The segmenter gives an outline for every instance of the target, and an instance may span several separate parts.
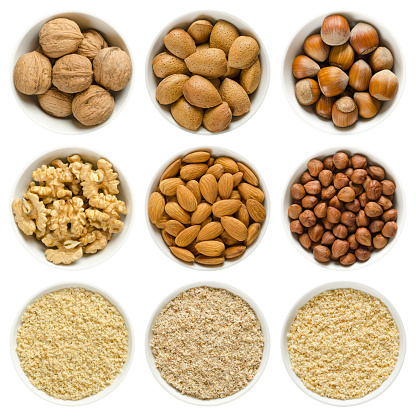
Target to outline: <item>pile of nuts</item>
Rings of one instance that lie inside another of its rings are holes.
[[[227,259],[233,259],[242,255],[245,251],[257,238],[261,229],[261,223],[266,219],[266,211],[263,205],[265,195],[258,186],[259,182],[255,173],[245,165],[225,156],[215,158],[207,151],[196,151],[176,160],[165,170],[160,179],[159,187],[150,196],[148,203],[148,213],[150,222],[160,229],[163,239],[175,256],[183,261],[191,263],[196,262],[203,265],[221,265]]]
[[[299,234],[299,242],[307,250],[312,249],[315,259],[325,264],[331,260],[338,261],[345,266],[353,265],[357,261],[368,261],[373,250],[384,248],[397,231],[397,211],[393,207],[395,187],[394,182],[385,178],[385,172],[382,167],[369,165],[366,157],[357,154],[351,157],[341,151],[334,155],[326,157],[323,161],[316,159],[310,160],[307,165],[308,170],[301,175],[300,182],[292,185],[291,192],[293,203],[288,210],[288,215],[291,220],[290,227],[292,233]]]
[[[118,47],[108,47],[107,43],[101,34],[93,29],[82,33],[76,22],[65,18],[58,18],[45,23],[39,33],[39,46],[37,50],[22,55],[16,63],[14,73],[14,81],[16,89],[25,95],[36,95],[40,106],[47,114],[62,118],[72,115],[82,124],[86,126],[93,126],[105,122],[112,114],[114,107],[114,99],[108,90],[119,91],[125,88],[131,77],[132,67],[130,56]],[[94,80],[97,85],[93,85]]]
[[[156,90],[156,99],[162,105],[171,105],[171,115],[179,125],[187,129],[195,131],[202,125],[210,132],[220,132],[227,128],[233,118],[247,113],[250,109],[251,104],[249,96],[256,90],[260,82],[261,74],[261,69],[259,57],[259,45],[255,39],[249,36],[241,36],[235,26],[229,22],[220,19],[214,26],[207,20],[197,20],[190,25],[187,31],[180,28],[176,28],[169,32],[164,39],[164,44],[168,52],[162,52],[153,59],[153,70],[156,77],[162,78]]]
[[[98,159],[96,171],[91,163],[83,161],[80,155],[74,155],[67,158],[68,164],[59,159],[52,161],[52,166],[43,165],[31,174],[33,179],[22,199],[18,198],[13,201],[12,208],[16,223],[22,232],[28,236],[33,235],[51,249],[45,251],[47,260],[55,264],[70,264],[81,258],[85,254],[93,254],[105,248],[113,233],[119,233],[124,226],[120,216],[128,214],[125,202],[117,199],[119,181],[118,176],[110,162],[104,159]]]
[[[298,101],[301,105],[309,106],[315,103],[315,111],[321,117],[332,120],[337,127],[347,127],[353,125],[360,116],[365,119],[375,116],[379,111],[383,101],[388,101],[394,98],[398,89],[398,78],[391,70],[393,66],[393,55],[389,49],[379,45],[379,37],[375,28],[369,24],[360,22],[351,29],[348,22],[343,16],[337,15],[327,16],[323,23],[320,34],[310,35],[304,42],[303,47],[305,54],[296,57],[292,66],[293,75],[299,80],[295,86],[295,94]]]

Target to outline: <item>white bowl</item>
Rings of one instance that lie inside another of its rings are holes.
[[[79,134],[91,132],[105,126],[117,117],[125,106],[132,91],[134,74],[134,65],[131,79],[125,88],[119,92],[111,91],[115,101],[115,106],[112,114],[106,122],[96,126],[85,126],[80,123],[72,116],[65,118],[58,118],[49,115],[42,110],[39,104],[36,96],[29,96],[21,93],[15,88],[14,81],[14,68],[16,63],[20,56],[28,52],[35,50],[39,45],[38,39],[40,30],[45,23],[55,18],[64,17],[75,21],[79,26],[82,32],[88,29],[94,29],[98,31],[103,35],[109,46],[117,46],[128,53],[132,60],[131,54],[127,45],[118,32],[104,20],[88,14],[79,12],[65,12],[47,16],[35,23],[22,37],[18,42],[12,57],[10,72],[10,77],[12,89],[17,101],[24,112],[34,121],[40,125],[54,132],[65,134]]]
[[[327,133],[340,134],[351,134],[364,132],[377,125],[387,118],[398,104],[400,100],[404,88],[406,77],[406,69],[404,56],[398,43],[387,27],[372,17],[364,14],[350,11],[334,11],[318,16],[304,25],[295,35],[286,50],[281,70],[282,74],[282,84],[287,100],[297,115],[306,122],[312,126]],[[297,79],[293,76],[292,69],[292,63],[296,56],[303,54],[303,42],[309,35],[320,33],[320,28],[323,22],[326,17],[335,14],[339,14],[345,17],[348,21],[351,27],[360,22],[369,23],[377,29],[380,40],[380,46],[384,46],[390,49],[394,57],[394,66],[392,70],[397,76],[399,80],[399,88],[394,100],[383,102],[380,110],[377,115],[370,119],[364,119],[360,117],[354,125],[346,128],[339,128],[335,126],[331,120],[327,120],[317,115],[314,110],[315,105],[307,106],[303,106],[299,104],[295,96],[294,90]]]
[[[346,271],[347,270],[356,270],[369,265],[373,264],[384,256],[392,249],[399,237],[403,229],[406,215],[406,203],[403,188],[398,177],[394,174],[392,169],[382,160],[373,154],[365,150],[352,147],[348,147],[347,149],[337,148],[326,149],[316,153],[306,160],[302,162],[290,177],[282,201],[282,217],[284,228],[289,239],[294,247],[307,259],[318,265],[329,269]],[[318,159],[322,160],[326,157],[336,153],[339,151],[345,152],[348,156],[359,154],[367,157],[368,164],[384,167],[387,179],[393,180],[396,186],[396,190],[394,195],[393,208],[397,210],[398,214],[397,222],[398,230],[395,236],[389,239],[388,244],[382,249],[373,251],[369,260],[362,262],[358,261],[350,266],[344,266],[337,262],[331,261],[328,263],[322,263],[315,260],[312,251],[304,249],[301,245],[298,240],[299,235],[290,231],[290,219],[288,216],[288,208],[293,203],[290,190],[293,183],[300,183],[300,179],[303,172],[307,170],[307,162],[312,159]]]
[[[268,225],[271,212],[270,203],[270,197],[265,183],[258,170],[247,160],[238,154],[225,148],[213,146],[197,147],[185,150],[177,154],[164,163],[158,170],[154,176],[147,191],[145,203],[145,219],[150,233],[154,241],[161,251],[171,259],[177,263],[195,270],[213,270],[224,269],[232,266],[247,258],[257,247],[260,243],[266,231]],[[159,185],[160,178],[167,167],[176,160],[183,157],[189,153],[196,151],[206,151],[211,153],[213,157],[227,156],[235,160],[244,164],[252,170],[257,175],[259,182],[259,188],[264,192],[265,196],[263,204],[267,213],[267,217],[261,225],[260,233],[255,242],[250,245],[242,255],[234,259],[227,259],[222,265],[212,266],[203,265],[196,263],[187,263],[182,261],[172,254],[169,248],[164,241],[161,234],[161,230],[149,221],[148,214],[148,203],[151,193],[155,191]]]
[[[67,406],[77,406],[89,404],[102,399],[116,389],[121,383],[125,377],[130,367],[133,358],[135,345],[133,329],[132,325],[125,311],[122,307],[111,295],[99,288],[86,284],[78,282],[68,282],[47,287],[35,295],[24,304],[17,315],[12,328],[10,339],[10,351],[13,364],[19,376],[25,385],[34,393],[40,397],[52,403]],[[128,352],[127,359],[123,366],[121,371],[112,384],[96,394],[76,401],[70,400],[57,399],[36,388],[29,380],[21,367],[19,358],[16,351],[17,344],[16,342],[18,329],[21,323],[21,319],[28,306],[44,295],[51,292],[61,290],[67,288],[79,288],[83,288],[98,293],[108,300],[111,304],[115,306],[122,316],[123,316],[128,333]]]
[[[178,399],[191,404],[205,406],[213,406],[228,403],[240,397],[249,391],[260,378],[267,364],[270,351],[270,334],[266,320],[260,309],[250,297],[240,290],[231,286],[219,282],[209,281],[202,281],[183,286],[177,289],[162,300],[153,313],[149,322],[146,333],[145,342],[145,351],[148,364],[153,375],[159,384],[169,393]],[[260,322],[264,339],[264,348],[261,363],[252,381],[246,387],[234,394],[224,398],[208,400],[203,400],[182,394],[166,382],[162,377],[159,371],[155,366],[153,354],[151,350],[152,328],[163,307],[181,293],[192,288],[201,287],[204,286],[220,289],[224,289],[238,296],[247,302],[255,313]]]
[[[327,283],[311,290],[301,297],[295,304],[290,311],[285,321],[281,337],[281,348],[283,361],[287,371],[294,382],[304,393],[318,401],[327,404],[344,407],[358,405],[369,401],[375,398],[387,390],[397,377],[400,371],[404,361],[406,349],[406,336],[404,327],[401,319],[397,311],[387,298],[380,293],[370,287],[355,282],[345,281]],[[352,288],[369,294],[377,298],[383,302],[389,310],[398,328],[400,337],[399,352],[399,356],[395,368],[388,378],[384,381],[380,387],[363,397],[357,399],[341,400],[324,397],[310,390],[304,385],[299,377],[295,373],[292,368],[288,350],[288,342],[287,335],[290,331],[291,326],[297,314],[298,310],[314,297],[327,290],[339,289],[342,288]]]
[[[199,10],[181,16],[172,21],[162,29],[153,42],[151,46],[147,57],[145,73],[147,87],[150,98],[153,103],[162,116],[172,124],[186,132],[199,134],[210,135],[228,132],[239,127],[249,120],[254,115],[261,105],[266,95],[268,89],[270,78],[270,64],[266,49],[260,38],[254,30],[246,23],[234,16],[220,11],[212,10]],[[241,35],[250,36],[256,39],[260,46],[261,78],[260,84],[255,92],[250,95],[251,107],[249,112],[244,115],[238,117],[234,117],[228,127],[224,130],[218,133],[211,133],[202,126],[196,131],[186,129],[176,123],[170,112],[170,105],[160,105],[156,99],[156,89],[161,79],[156,77],[153,72],[152,63],[154,57],[165,50],[164,43],[164,37],[172,30],[176,28],[181,28],[187,30],[192,22],[200,19],[208,20],[213,24],[220,19],[225,20],[235,25]]]
[[[116,163],[113,163],[113,159],[89,149],[83,148],[73,147],[55,149],[39,156],[29,163],[20,175],[13,188],[9,204],[10,216],[13,228],[18,239],[28,252],[33,255],[36,259],[47,265],[63,270],[83,270],[97,265],[107,260],[118,251],[127,239],[133,223],[135,212],[134,200],[132,192],[126,178]],[[55,265],[46,259],[45,251],[48,249],[42,242],[36,239],[34,235],[28,236],[23,233],[16,224],[12,210],[12,201],[17,198],[22,198],[27,191],[32,178],[32,172],[41,167],[42,164],[51,165],[52,161],[58,158],[66,162],[66,158],[74,154],[80,154],[84,162],[92,162],[96,167],[96,163],[101,157],[109,160],[113,165],[114,171],[118,173],[120,183],[118,187],[120,192],[117,197],[125,202],[127,207],[128,213],[122,220],[124,223],[124,229],[119,233],[113,234],[111,239],[106,247],[102,250],[90,255],[85,254],[82,258],[69,265]]]

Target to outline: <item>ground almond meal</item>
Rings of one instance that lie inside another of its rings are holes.
[[[323,292],[313,298],[299,310],[288,335],[288,349],[293,370],[307,388],[322,396],[343,400],[363,397],[379,387],[393,371],[399,355],[399,331],[387,307],[378,299],[364,292],[352,289],[337,289]]]
[[[264,342],[261,325],[255,313],[244,300],[226,290],[207,287],[197,287],[181,293],[163,308],[152,328],[153,334],[151,346],[156,366],[164,380],[183,394],[204,400],[222,398],[232,395],[244,388],[254,378],[262,359]]]
[[[17,334],[17,352],[23,370],[33,385],[54,398],[68,400],[78,400],[95,394],[109,386],[120,373],[127,358],[128,348],[128,332],[123,317],[111,303],[101,295],[82,288],[68,288],[46,294],[30,305],[24,313]]]

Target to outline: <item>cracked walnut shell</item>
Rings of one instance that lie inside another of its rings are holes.
[[[83,33],[84,38],[80,44],[76,52],[78,54],[86,57],[91,60],[93,60],[99,51],[103,49],[108,47],[108,45],[104,38],[98,31],[90,29]]]
[[[132,71],[132,64],[128,54],[117,47],[111,47],[100,50],[94,59],[93,64],[95,81],[104,88],[115,91],[119,91],[125,88],[131,77]]]

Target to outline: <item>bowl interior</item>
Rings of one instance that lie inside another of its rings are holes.
[[[10,202],[10,213],[13,227],[19,240],[28,251],[38,260],[47,265],[64,270],[80,270],[95,266],[110,258],[114,254],[118,251],[127,238],[133,222],[134,216],[134,204],[132,192],[125,177],[116,164],[113,164],[113,170],[119,174],[120,183],[118,187],[120,191],[116,198],[125,201],[129,213],[121,219],[124,223],[124,229],[119,233],[113,234],[111,239],[105,249],[90,255],[85,254],[82,258],[69,265],[56,265],[46,260],[45,251],[48,247],[38,240],[33,235],[29,236],[25,235],[18,227],[14,220],[14,216],[11,207],[12,201],[16,198],[22,198],[27,191],[29,184],[32,180],[32,172],[44,164],[50,165],[53,160],[58,158],[66,162],[67,157],[75,154],[79,154],[85,162],[91,162],[96,169],[96,163],[100,158],[104,158],[113,163],[112,159],[88,149],[76,148],[64,148],[51,151],[37,158],[27,166],[21,174],[13,189]]]
[[[215,134],[208,131],[202,126],[196,131],[193,131],[185,129],[175,122],[170,112],[170,105],[160,105],[156,99],[156,89],[161,79],[156,77],[153,72],[152,63],[154,57],[165,50],[164,42],[164,38],[173,28],[180,28],[187,30],[191,23],[196,20],[201,19],[209,20],[213,25],[220,19],[225,20],[235,25],[241,35],[251,36],[257,40],[260,46],[261,78],[259,86],[255,92],[250,95],[251,107],[249,112],[244,115],[237,117],[233,117],[232,121],[226,129],[219,133],[227,132],[236,129],[250,119],[262,104],[268,89],[270,76],[270,66],[268,56],[264,45],[259,37],[251,27],[236,17],[226,13],[212,10],[213,11],[196,11],[182,16],[169,23],[158,35],[151,46],[147,57],[146,68],[146,82],[150,98],[157,109],[170,123],[185,131],[193,133],[210,135]]]
[[[34,121],[46,128],[58,133],[67,134],[80,134],[89,132],[95,130],[104,126],[114,119],[121,111],[126,103],[131,92],[133,83],[133,77],[124,89],[118,92],[111,92],[115,100],[115,105],[114,110],[110,118],[105,122],[97,126],[85,126],[80,123],[72,116],[65,118],[58,118],[49,115],[42,110],[39,104],[36,96],[29,96],[21,93],[14,87],[14,68],[17,61],[21,55],[34,50],[39,46],[38,38],[40,29],[46,22],[59,17],[65,17],[75,21],[79,26],[82,32],[88,29],[95,29],[101,33],[110,46],[117,46],[128,53],[131,58],[131,54],[125,42],[114,28],[104,21],[94,16],[82,13],[72,12],[66,12],[46,17],[36,23],[26,32],[17,45],[12,58],[10,74],[11,78],[12,89],[19,104],[25,113]]]
[[[227,149],[216,147],[199,147],[190,149],[177,154],[162,165],[153,178],[148,189],[145,202],[145,219],[150,233],[154,241],[163,253],[176,262],[184,266],[197,270],[218,270],[233,266],[246,258],[254,251],[261,241],[266,231],[268,225],[270,214],[270,197],[265,182],[256,168],[247,160],[238,154]],[[264,192],[265,196],[263,204],[267,212],[267,216],[265,220],[261,225],[261,231],[255,242],[248,247],[243,255],[234,259],[226,260],[223,265],[213,266],[206,266],[196,263],[187,263],[180,260],[172,254],[169,248],[164,241],[161,234],[161,230],[149,222],[147,205],[151,193],[155,191],[159,185],[160,178],[167,167],[176,160],[194,151],[205,151],[210,152],[213,157],[227,156],[246,165],[255,172],[259,180],[259,188]]]
[[[329,269],[340,270],[355,270],[374,263],[384,256],[391,250],[398,239],[403,228],[406,214],[406,206],[403,191],[398,177],[394,175],[394,171],[383,161],[376,156],[366,151],[352,148],[346,149],[332,148],[315,154],[303,162],[295,171],[290,178],[283,197],[282,216],[285,230],[289,239],[300,253],[308,259],[316,264]],[[349,156],[356,154],[360,154],[367,157],[369,165],[374,165],[384,167],[386,174],[386,178],[395,182],[396,186],[396,190],[394,196],[394,207],[398,213],[397,226],[398,224],[398,230],[395,236],[389,239],[387,246],[380,250],[373,251],[369,260],[365,262],[359,262],[347,267],[342,265],[338,262],[331,261],[326,264],[316,261],[311,251],[303,248],[298,241],[298,235],[290,232],[290,220],[287,214],[289,206],[292,204],[292,200],[290,191],[292,184],[300,182],[300,178],[303,172],[307,170],[307,162],[312,159],[316,158],[322,160],[326,157],[334,154],[339,151],[343,151]]]
[[[387,27],[386,27],[372,17],[358,13],[352,12],[338,12],[330,13],[317,17],[303,26],[296,34],[290,43],[286,51],[283,63],[282,72],[282,77],[283,87],[286,97],[294,111],[305,121],[312,126],[328,133],[338,134],[347,133],[358,133],[363,132],[375,126],[387,118],[397,105],[401,97],[404,87],[406,75],[404,58],[399,45]],[[316,114],[314,110],[314,105],[308,106],[303,106],[298,103],[294,93],[295,84],[298,80],[292,75],[292,63],[296,56],[303,54],[303,42],[309,36],[315,34],[320,33],[320,28],[325,17],[335,14],[341,14],[348,20],[351,28],[361,21],[370,24],[375,27],[378,32],[380,40],[380,46],[385,46],[392,52],[394,59],[394,66],[392,70],[397,76],[399,80],[399,89],[394,99],[389,101],[383,102],[380,110],[376,116],[370,119],[364,119],[360,117],[358,121],[352,126],[345,128],[339,128],[334,125],[332,121],[324,119]]]
[[[134,354],[134,335],[132,326],[126,313],[118,302],[110,295],[99,288],[82,283],[74,282],[68,282],[46,288],[34,296],[23,305],[18,314],[13,325],[10,341],[10,347],[13,364],[20,378],[29,389],[40,397],[50,402],[66,406],[76,406],[89,404],[101,399],[106,396],[117,388],[123,380],[129,370]],[[20,365],[20,360],[16,352],[17,342],[16,344],[17,331],[21,323],[21,318],[27,307],[41,297],[48,293],[66,288],[75,288],[80,287],[100,294],[113,304],[118,310],[124,318],[126,327],[128,331],[128,352],[127,359],[120,373],[110,386],[96,394],[77,401],[57,399],[36,388],[29,380]]]
[[[169,393],[175,397],[185,402],[196,405],[207,406],[213,406],[227,403],[239,398],[254,386],[261,376],[267,364],[270,351],[270,336],[268,326],[264,316],[260,309],[252,299],[240,290],[228,285],[217,282],[209,281],[203,281],[190,284],[177,289],[169,295],[161,302],[153,313],[149,322],[146,333],[145,346],[146,357],[151,371],[159,384]],[[152,336],[152,328],[156,320],[164,306],[182,292],[192,288],[203,286],[225,289],[234,294],[237,295],[247,302],[255,313],[261,324],[264,340],[264,349],[261,363],[254,378],[245,388],[234,394],[225,398],[208,400],[201,400],[190,396],[184,395],[170,385],[163,379],[155,365],[153,355],[150,347]]]
[[[401,318],[391,302],[380,293],[369,287],[358,283],[345,281],[333,282],[316,287],[301,297],[291,309],[286,319],[283,329],[281,339],[281,347],[283,360],[287,371],[294,382],[301,390],[309,396],[323,403],[343,407],[361,404],[370,401],[385,391],[393,382],[399,373],[404,361],[406,349],[406,336],[404,327]],[[292,369],[288,348],[288,344],[287,335],[296,316],[299,309],[315,296],[325,291],[340,288],[351,288],[365,292],[379,299],[386,305],[395,321],[400,334],[399,355],[396,365],[393,371],[380,387],[363,397],[358,399],[342,400],[327,398],[313,392],[306,387]]]

